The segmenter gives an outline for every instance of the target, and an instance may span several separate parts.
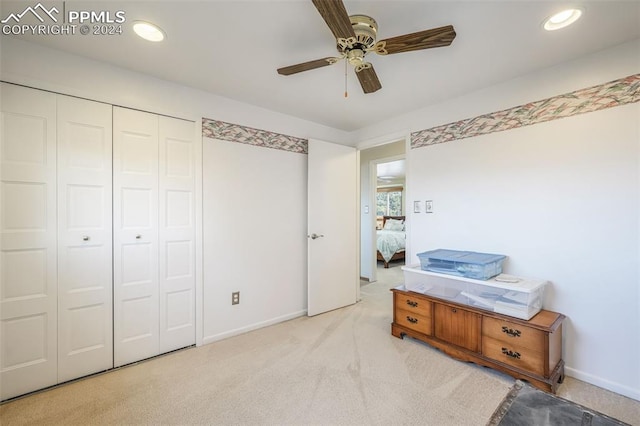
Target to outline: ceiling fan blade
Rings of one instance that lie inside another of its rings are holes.
[[[282,75],[289,75],[318,68],[330,65],[336,62],[340,58],[330,57],[319,59],[306,62],[285,67],[277,69],[277,72]]]
[[[372,65],[355,72],[359,80],[365,94],[372,93],[382,88],[382,86]]]
[[[355,37],[355,33],[351,24],[350,19],[342,0],[312,0],[314,5],[321,15],[332,32],[336,39],[343,38]]]
[[[450,45],[456,36],[456,33],[452,25],[441,27],[418,32],[394,37],[380,41],[375,46],[374,51],[379,54],[392,54],[406,52]]]

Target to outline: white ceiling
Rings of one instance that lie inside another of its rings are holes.
[[[377,164],[377,178],[401,178],[405,176],[405,159],[382,163]]]
[[[28,40],[276,111],[347,131],[352,131],[422,107],[640,37],[640,1],[465,1],[408,1],[394,0],[344,1],[349,14],[368,14],[378,21],[378,40],[449,24],[455,27],[457,34],[452,46],[386,56],[368,55],[382,83],[382,89],[372,94],[364,95],[352,70],[348,73],[348,98],[344,98],[344,61],[335,65],[288,76],[276,74],[277,68],[336,54],[333,36],[310,0],[229,1],[139,1],[65,2],[66,9],[126,11],[124,34],[108,36],[27,36]],[[547,32],[540,27],[543,19],[567,5],[578,3],[585,8],[585,14],[575,25],[563,30]],[[155,22],[167,32],[167,39],[161,43],[150,43],[136,37],[130,28],[134,19]],[[17,4],[2,0],[2,17],[37,1],[23,1]]]
[[[383,185],[393,183],[402,182],[403,184],[405,178],[406,172],[405,160],[404,159],[383,163],[377,164],[377,181],[378,185]]]

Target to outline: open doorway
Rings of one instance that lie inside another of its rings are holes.
[[[396,266],[400,262],[404,264],[406,243],[405,222],[405,179],[406,173],[405,158],[375,164],[376,170],[376,186],[375,193],[376,215],[376,255],[378,268],[382,265],[386,270],[391,265]]]
[[[396,253],[392,246],[388,246],[384,258],[377,247],[378,234],[382,233],[389,234],[392,228],[399,231],[404,227],[406,188],[405,139],[398,141],[360,151],[361,196],[360,269],[361,280],[372,282],[378,280],[378,263],[382,269],[385,264],[396,266],[404,264],[402,253]]]

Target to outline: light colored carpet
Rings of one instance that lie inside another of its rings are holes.
[[[400,267],[380,271],[378,282],[361,286],[362,301],[352,306],[314,317],[303,317],[198,348],[187,349],[124,368],[78,381],[0,405],[0,421],[3,426],[23,424],[123,424],[312,425],[485,425],[515,381],[509,377],[488,369],[456,361],[413,339],[400,340],[390,334],[392,312],[390,288],[402,282]],[[611,402],[608,394],[604,401]]]

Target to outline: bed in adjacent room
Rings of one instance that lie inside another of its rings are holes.
[[[384,268],[388,268],[391,261],[405,259],[405,246],[406,242],[405,223],[405,216],[383,216],[383,228],[377,231],[377,259],[384,262]]]

